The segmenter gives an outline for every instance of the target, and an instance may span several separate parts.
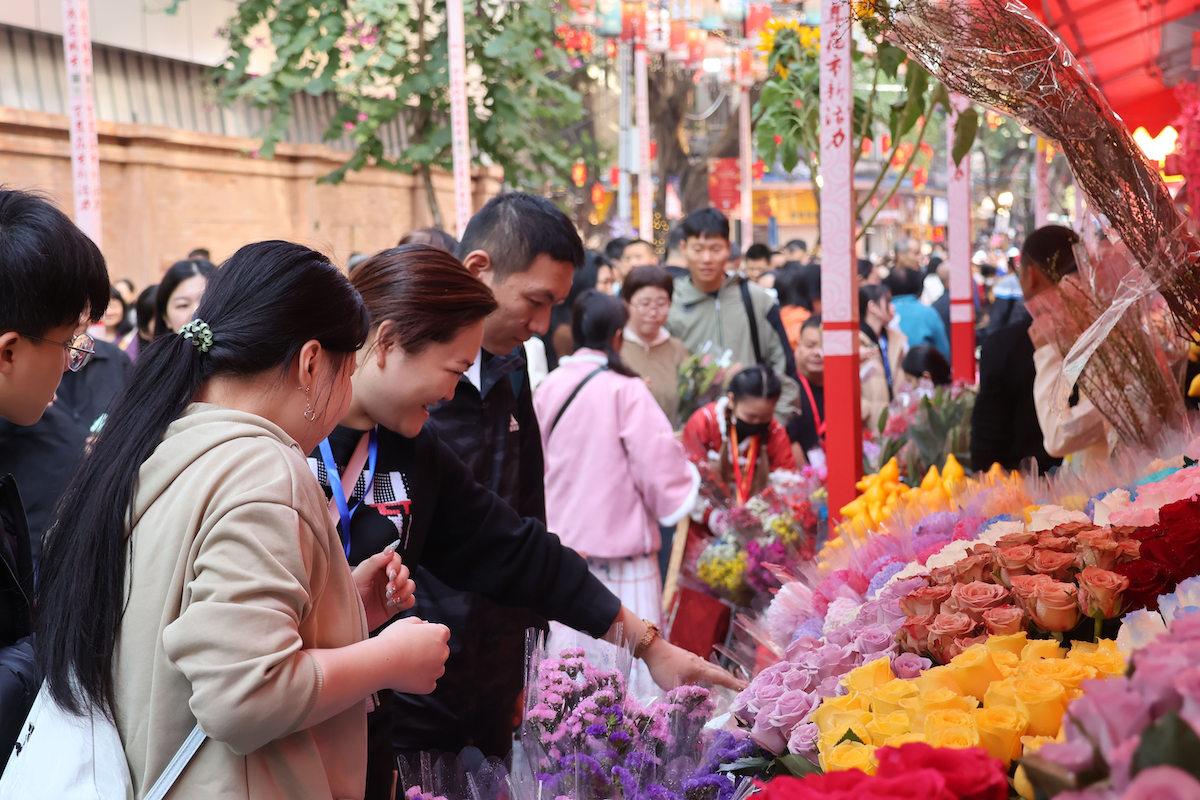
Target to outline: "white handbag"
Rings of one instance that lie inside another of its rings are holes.
[[[81,717],[59,707],[44,683],[38,694],[0,780],[0,800],[134,800],[133,784],[118,729],[106,716],[92,711]],[[145,795],[145,800],[162,800],[206,738],[197,724],[163,773]]]

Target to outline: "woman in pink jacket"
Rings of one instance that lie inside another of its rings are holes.
[[[547,527],[559,534],[565,544],[586,555],[590,570],[630,608],[649,622],[661,620],[661,580],[656,556],[661,544],[658,525],[672,526],[690,512],[696,500],[701,479],[673,434],[672,427],[644,381],[623,363],[618,355],[628,314],[620,300],[589,290],[579,297],[573,311],[574,355],[559,360],[559,367],[540,384],[534,399],[545,454]]]

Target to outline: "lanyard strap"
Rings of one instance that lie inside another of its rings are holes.
[[[888,387],[890,392],[893,382],[889,361],[889,343],[886,334],[881,333],[879,340],[879,346],[881,351],[883,366]]]
[[[760,440],[759,436],[752,437],[748,452],[748,459],[745,484],[743,485],[735,421],[731,420],[730,435],[732,468],[734,472],[736,499],[739,506],[745,504],[752,486],[756,465]]]
[[[345,477],[350,483],[346,486],[335,462],[328,438],[322,441],[319,448],[329,480],[332,495],[339,517],[345,555],[349,560],[351,547],[351,521],[354,513],[363,503],[372,486],[377,464],[378,445],[376,428],[372,428],[360,441],[356,454],[362,446],[363,441],[367,441],[367,470],[363,496],[353,509],[349,508],[348,494],[352,496],[353,490],[362,471],[361,462],[357,469],[348,469]],[[352,456],[351,463],[355,460]]]
[[[808,380],[802,375],[798,375],[801,383],[805,391],[812,409],[815,421],[815,429],[818,436],[823,441],[826,429],[826,423],[822,420],[820,411],[817,407],[814,395]]]

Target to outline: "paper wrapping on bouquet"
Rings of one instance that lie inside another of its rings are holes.
[[[887,4],[871,4],[870,24],[880,25],[888,37],[953,91],[1016,118],[1048,140],[1065,155],[1091,209],[1103,215],[1124,240],[1137,263],[1159,287],[1182,335],[1187,335],[1200,314],[1200,242],[1188,230],[1165,183],[1066,46],[1016,0],[897,0]]]

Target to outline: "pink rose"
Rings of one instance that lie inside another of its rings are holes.
[[[1007,585],[1011,585],[1012,577],[1029,574],[1031,570],[1029,565],[1034,557],[1034,549],[1031,545],[1023,544],[998,549],[995,558],[1000,571],[1000,578]]]
[[[965,584],[976,582],[987,582],[991,577],[995,558],[990,554],[977,554],[968,556],[960,560],[951,567],[954,573],[955,582]]]
[[[1118,542],[1114,540],[1110,532],[1103,530],[1081,532],[1076,538],[1076,550],[1084,566],[1098,567],[1105,570],[1110,570],[1116,565],[1120,550]]]
[[[983,613],[983,621],[991,635],[1006,635],[1020,632],[1025,629],[1025,614],[1023,610],[1014,605],[1002,605],[988,610]]]
[[[942,603],[950,597],[952,591],[950,586],[939,585],[920,588],[912,592],[902,599],[899,604],[901,611],[910,616],[918,616],[938,613]]]
[[[1074,551],[1074,541],[1071,537],[1059,536],[1049,531],[1039,533],[1037,547],[1041,549],[1050,550],[1060,552]]]
[[[1006,535],[997,540],[994,546],[998,551],[1005,548],[1035,543],[1038,538],[1037,534],[1028,532],[1019,532]]]
[[[1049,581],[1038,586],[1033,596],[1027,605],[1034,622],[1045,630],[1061,632],[1073,629],[1079,622],[1080,612],[1076,596],[1078,591],[1075,585],[1053,581]]]
[[[959,637],[955,639],[952,646],[946,649],[945,654],[948,659],[952,659],[968,648],[976,644],[982,644],[986,642],[989,637],[989,633],[985,632],[975,636],[969,636]]]
[[[1088,521],[1072,521],[1058,526],[1052,529],[1051,533],[1057,536],[1062,537],[1074,538],[1083,532],[1096,530],[1097,526]]]
[[[898,642],[901,648],[905,651],[918,654],[928,652],[929,625],[933,623],[935,615],[929,614],[927,615],[909,616],[902,626],[898,636]]]
[[[964,637],[969,637],[974,631],[976,624],[972,618],[963,612],[938,614],[929,626],[929,651],[941,663],[948,663],[962,648],[956,648],[955,640]]]
[[[1094,617],[1098,614],[1107,619],[1117,617],[1121,612],[1123,596],[1130,583],[1128,578],[1095,566],[1088,566],[1078,576],[1079,586],[1078,599],[1079,605],[1087,616]]]
[[[1076,566],[1078,556],[1073,552],[1059,552],[1051,550],[1037,550],[1030,565],[1035,573],[1047,575],[1057,581],[1068,580]]]
[[[1140,553],[1141,541],[1134,539],[1128,539],[1118,542],[1118,564],[1132,561],[1140,557]]]
[[[969,583],[958,583],[953,586],[950,599],[943,604],[942,612],[961,612],[969,615],[976,624],[983,621],[983,613],[987,610],[1007,603],[1010,598],[1010,591],[1003,586],[976,581]]]
[[[955,565],[952,564],[934,568],[930,571],[928,578],[934,586],[951,586],[956,582],[955,575]]]

